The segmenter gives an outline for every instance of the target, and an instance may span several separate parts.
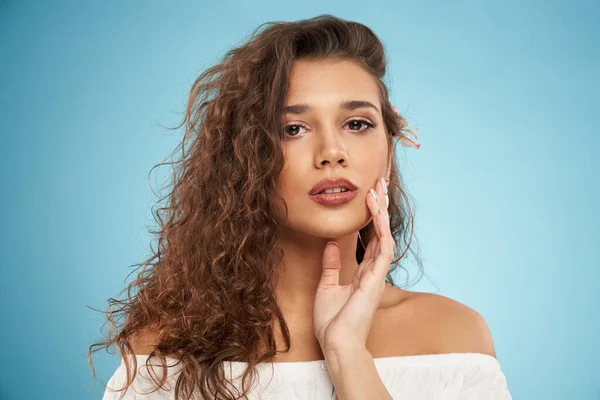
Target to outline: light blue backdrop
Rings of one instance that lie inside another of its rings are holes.
[[[132,265],[149,255],[149,237],[144,228],[153,223],[149,208],[155,199],[147,180],[148,171],[175,147],[182,134],[160,128],[178,123],[191,83],[202,70],[265,21],[303,19],[327,12],[367,24],[379,35],[388,50],[391,100],[420,130],[421,150],[402,149],[401,162],[416,212],[416,226],[427,275],[413,290],[438,292],[469,305],[483,315],[492,331],[498,355],[514,399],[599,399],[600,320],[599,303],[599,123],[593,115],[600,107],[598,2],[503,1],[410,2],[402,1],[335,2],[227,1],[200,2],[98,1],[4,1],[0,1],[0,169],[2,173],[1,275],[2,351],[0,399],[100,399],[103,388],[99,382],[90,390],[92,375],[86,359],[88,346],[100,337],[101,317],[85,305],[105,310],[106,300],[118,294]],[[95,353],[98,376],[106,382],[119,362],[115,355]],[[151,176],[155,188],[170,171],[163,167]]]

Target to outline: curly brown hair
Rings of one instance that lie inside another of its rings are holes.
[[[291,349],[290,334],[274,294],[277,270],[284,254],[277,244],[286,221],[275,215],[282,204],[287,214],[287,206],[275,189],[278,177],[283,168],[281,111],[284,105],[290,74],[295,60],[350,59],[372,74],[379,88],[382,114],[390,145],[405,131],[411,132],[404,117],[395,113],[388,98],[388,89],[383,80],[387,65],[383,45],[372,30],[362,24],[325,14],[313,18],[291,22],[268,22],[260,25],[245,44],[227,52],[221,62],[205,70],[192,85],[183,121],[175,128],[185,127],[184,138],[171,155],[180,148],[181,158],[166,164],[173,164],[172,191],[157,202],[168,200],[167,205],[152,212],[161,229],[150,231],[158,241],[157,251],[151,246],[153,256],[136,266],[143,267],[136,277],[120,294],[127,293],[126,300],[109,299],[106,318],[111,327],[106,338],[89,346],[88,359],[96,380],[92,352],[116,346],[123,360],[134,355],[132,342],[140,332],[151,330],[156,333],[156,341],[146,361],[155,356],[161,360],[162,371],[166,371],[166,357],[175,357],[182,370],[177,379],[175,399],[190,399],[198,385],[202,398],[227,399],[248,398],[247,381],[256,379],[255,366]],[[403,243],[404,252],[391,265],[385,282],[395,287],[392,274],[409,249],[422,270],[422,264],[411,245],[413,237],[413,213],[398,172],[394,148],[391,165],[389,202],[390,227],[397,244]],[[242,394],[225,379],[222,361],[248,362],[242,381]],[[275,347],[274,321],[279,323],[287,348],[279,351]],[[135,378],[137,363],[133,356],[133,374],[127,369],[126,391]],[[366,244],[372,233],[372,221],[359,232]],[[364,253],[364,247],[357,242],[356,260],[361,263]],[[159,390],[168,378],[164,373],[161,379],[153,380]]]

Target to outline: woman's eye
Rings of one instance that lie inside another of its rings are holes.
[[[374,129],[377,125],[365,120],[359,119],[350,120],[346,125],[350,126],[352,131],[365,131],[368,129]],[[290,124],[284,128],[285,134],[290,137],[294,137],[298,136],[297,129],[301,128],[306,129],[304,126],[297,124]],[[365,129],[360,129],[363,124],[368,127]],[[359,129],[352,129],[352,127],[358,127]]]
[[[368,128],[372,129],[376,127],[376,125],[369,122],[365,120],[357,119],[356,119],[348,122],[348,125],[350,125],[354,123],[354,126],[361,126],[361,124],[365,124]],[[352,129],[350,130],[354,130],[356,129]]]
[[[284,128],[285,134],[286,134],[291,137],[295,137],[297,135],[293,135],[289,128],[305,128],[304,126],[297,124],[290,124]],[[299,132],[295,132],[296,134]]]

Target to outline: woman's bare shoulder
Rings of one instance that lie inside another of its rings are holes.
[[[379,328],[384,337],[383,341],[387,343],[385,352],[399,353],[385,355],[460,353],[481,353],[496,356],[492,337],[486,321],[477,311],[460,302],[440,294],[408,291],[394,287],[393,296],[396,300],[392,306],[388,307],[382,316]],[[398,342],[398,348],[393,344]]]

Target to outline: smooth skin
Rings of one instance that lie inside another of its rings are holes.
[[[349,349],[365,348],[370,328],[385,288],[385,279],[392,259],[395,242],[391,234],[386,197],[387,186],[382,178],[376,187],[375,196],[370,190],[366,201],[372,216],[376,233],[368,243],[363,260],[355,272],[352,281],[344,286],[340,284],[339,276],[342,265],[340,249],[335,242],[328,242],[323,253],[322,273],[315,297],[313,315],[315,334],[325,354],[335,351],[343,351]],[[385,204],[379,203],[382,198]]]

